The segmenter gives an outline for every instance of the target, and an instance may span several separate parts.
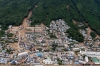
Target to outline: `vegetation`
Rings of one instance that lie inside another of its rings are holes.
[[[6,50],[7,53],[12,54],[13,52],[9,49]]]
[[[7,33],[7,37],[12,37],[14,35],[11,33]]]
[[[52,44],[52,50],[55,51],[58,45],[56,44]]]
[[[68,37],[76,40],[80,42],[83,42],[84,39],[83,35],[78,32],[78,31],[71,28],[69,29],[67,30],[69,31],[67,31],[69,35],[68,36]]]
[[[37,48],[37,50],[42,51],[42,48]]]
[[[97,37],[96,36],[95,32],[91,32],[90,34],[92,37],[93,38]]]
[[[68,51],[68,49],[66,48],[62,49],[65,51]]]
[[[75,54],[78,55],[79,51],[75,51]]]
[[[21,24],[24,17],[25,16],[27,15],[29,9],[32,9],[38,1],[39,0],[26,0],[28,1],[24,0],[0,0],[0,25],[3,25],[0,27],[4,30],[7,29],[8,24],[9,25],[20,25]]]
[[[99,27],[100,23],[100,11],[99,13],[100,9],[100,0],[86,0],[82,1],[78,0],[72,0],[72,1],[76,8],[78,12],[85,21],[88,22],[89,26],[98,34],[100,35],[100,25]]]
[[[50,38],[57,38],[55,35],[51,34],[50,33]]]
[[[0,30],[0,38],[6,33],[2,30],[1,32]]]
[[[58,58],[57,60],[59,65],[62,65],[62,60],[61,60]]]

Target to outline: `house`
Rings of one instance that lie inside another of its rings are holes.
[[[89,62],[89,60],[87,56],[85,56],[85,61],[88,62]]]
[[[35,56],[42,57],[43,55],[43,53],[39,52],[35,54],[37,55]]]
[[[92,51],[80,51],[80,54],[85,55],[87,55],[89,57],[93,57],[100,58],[100,52]]]
[[[79,48],[73,48],[73,51],[79,51],[81,49]]]
[[[50,59],[46,59],[42,61],[44,62],[42,63],[47,64],[53,64],[54,62]]]
[[[9,63],[12,65],[16,65],[18,62],[14,60],[13,60]]]
[[[95,57],[94,57],[92,58],[91,58],[94,63],[96,64],[100,64],[99,60]]]
[[[0,64],[7,64],[7,59],[5,58],[0,57]]]
[[[10,29],[10,33],[14,34],[18,31],[19,27],[15,26]]]
[[[18,53],[18,56],[24,56],[28,55],[28,52],[21,52],[23,53]]]
[[[84,64],[86,64],[86,62],[81,60],[79,60],[79,63]]]

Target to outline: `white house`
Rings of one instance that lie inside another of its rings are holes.
[[[53,61],[50,59],[46,59],[42,61],[44,62],[42,63],[47,64],[53,64]]]
[[[23,56],[28,55],[28,52],[21,52],[23,53],[19,53],[18,56]]]

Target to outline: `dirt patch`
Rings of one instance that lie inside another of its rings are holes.
[[[88,27],[87,33],[87,37],[89,37],[91,32],[93,31],[89,28],[91,27]]]
[[[71,21],[76,25],[78,23],[74,20]]]
[[[25,36],[25,31],[26,27],[29,27],[29,23],[28,23],[30,16],[31,18],[32,12],[31,10],[26,18],[24,18],[22,25],[23,29],[22,27],[22,30],[19,31],[21,36]]]
[[[69,9],[69,5],[67,5],[66,8]]]
[[[15,51],[19,49],[18,44],[19,43],[12,43],[14,44],[9,44],[10,46],[11,47],[15,49]]]

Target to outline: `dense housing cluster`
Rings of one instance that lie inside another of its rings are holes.
[[[77,65],[84,64],[100,64],[99,62],[100,46],[100,38],[92,38],[92,36],[88,34],[89,30],[89,28],[84,29],[80,29],[80,33],[82,34],[84,38],[84,42],[82,43],[72,38],[67,37],[70,35],[65,31],[68,31],[71,27],[67,25],[63,18],[58,20],[52,21],[51,21],[49,27],[45,26],[44,24],[36,25],[33,27],[28,26],[30,25],[25,26],[27,25],[15,26],[17,27],[13,26],[10,25],[8,30],[6,30],[6,33],[4,37],[1,37],[0,46],[0,64],[20,65],[24,64],[32,66],[34,65],[35,66],[53,65],[66,65],[79,64]],[[85,24],[81,24],[83,23],[77,25],[81,27]],[[28,22],[31,22],[26,20],[26,23],[29,24]],[[10,34],[11,32],[11,35],[8,35],[6,34]]]

